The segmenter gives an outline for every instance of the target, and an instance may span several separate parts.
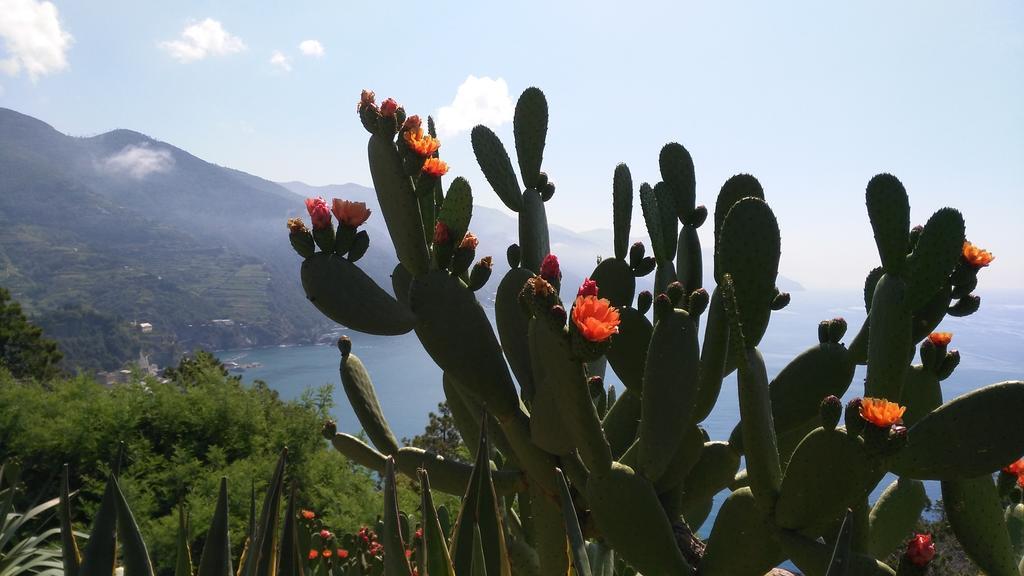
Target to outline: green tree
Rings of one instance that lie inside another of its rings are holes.
[[[15,302],[7,290],[0,287],[0,365],[10,371],[15,378],[34,378],[42,380],[55,376],[59,371],[58,365],[62,357],[56,342],[43,337],[42,329],[30,323],[24,314],[19,303]]]
[[[447,458],[465,462],[469,461],[470,453],[459,432],[447,401],[438,403],[438,412],[429,412],[428,421],[423,433],[412,438],[403,440],[404,444],[414,446],[438,454]]]

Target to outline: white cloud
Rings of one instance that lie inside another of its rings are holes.
[[[298,46],[303,55],[319,58],[325,55],[325,51],[323,45],[317,40],[310,39],[302,41]]]
[[[220,22],[207,17],[201,22],[185,27],[179,40],[165,41],[160,43],[161,48],[173,58],[180,62],[185,63],[204,59],[209,56],[220,56],[243,51],[246,47],[242,39],[227,32]]]
[[[53,3],[36,0],[0,0],[0,38],[3,42],[3,51],[0,55],[0,71],[14,77],[24,70],[33,82],[40,76],[62,70],[68,66],[67,53],[73,40],[71,35],[62,29],[57,9]]]
[[[146,143],[139,145],[128,145],[118,152],[104,159],[99,163],[99,167],[108,173],[124,175],[141,180],[152,174],[169,172],[174,167],[175,161],[169,150],[155,148]]]
[[[281,51],[275,50],[272,54],[269,63],[278,69],[284,72],[290,72],[292,68],[289,58],[284,55]]]
[[[451,105],[441,107],[437,114],[437,126],[440,133],[450,136],[470,129],[480,123],[494,128],[512,120],[514,115],[514,103],[509,94],[507,83],[503,78],[494,79],[487,77],[477,78],[471,74],[459,87]]]

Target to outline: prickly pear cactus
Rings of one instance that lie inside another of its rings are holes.
[[[762,576],[787,560],[808,574],[924,574],[935,551],[929,536],[911,533],[927,502],[922,481],[940,481],[954,532],[974,561],[991,575],[1019,575],[1024,551],[1024,425],[1024,382],[1000,382],[952,399],[943,399],[940,382],[950,377],[960,359],[947,334],[935,331],[947,314],[962,317],[978,309],[977,276],[993,256],[966,241],[963,216],[953,208],[939,209],[922,227],[911,227],[909,194],[895,176],[881,173],[866,183],[866,206],[881,265],[868,273],[865,288],[866,321],[847,342],[847,323],[839,317],[808,328],[808,348],[770,379],[758,347],[775,313],[792,298],[775,286],[784,237],[761,184],[749,173],[728,178],[715,199],[712,232],[714,277],[704,279],[700,230],[710,212],[698,202],[694,162],[686,148],[673,142],[660,149],[658,181],[639,183],[626,165],[610,167],[615,244],[581,287],[562,287],[558,259],[551,254],[545,205],[556,190],[543,166],[549,107],[542,91],[530,87],[517,101],[511,147],[484,125],[472,130],[472,148],[488,184],[519,220],[519,242],[507,248],[510,271],[496,284],[496,329],[473,294],[489,281],[491,257],[477,259],[478,242],[471,232],[472,192],[466,180],[441,181],[447,170],[433,132],[390,99],[378,106],[372,92],[363,92],[357,114],[369,134],[368,161],[385,222],[399,258],[393,297],[357,268],[369,238],[356,229],[370,214],[346,201],[308,200],[312,231],[301,221],[289,222],[291,244],[302,257],[302,282],[310,301],[328,317],[355,331],[389,335],[413,331],[444,374],[444,390],[464,438],[479,439],[473,467],[396,444],[376,398],[369,372],[347,341],[342,343],[341,380],[373,447],[345,434],[327,433],[336,449],[391,479],[396,471],[466,497],[456,532],[438,535],[436,519],[427,518],[429,574],[611,574]],[[722,393],[739,394],[740,420],[729,439],[710,439],[702,427]],[[652,249],[629,241],[631,213],[637,195]],[[868,367],[862,393],[844,407],[839,398],[849,391],[857,365]],[[402,540],[390,492],[383,526],[397,546]],[[704,541],[697,536],[717,494],[728,494]],[[412,568],[402,557],[384,561],[385,573],[407,576]],[[607,365],[625,385],[624,391],[607,390],[601,378]],[[897,477],[875,503],[867,499],[888,473]],[[737,391],[723,390],[723,379],[735,370]],[[424,514],[433,514],[425,485]],[[882,563],[895,551],[899,566]]]

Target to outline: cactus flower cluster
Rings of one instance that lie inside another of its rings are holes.
[[[1024,409],[1024,381],[1001,382],[946,401],[939,382],[951,377],[960,359],[949,332],[937,331],[945,316],[968,316],[979,308],[978,275],[995,257],[966,239],[963,216],[953,208],[940,209],[922,226],[911,226],[909,196],[896,176],[880,173],[866,184],[866,206],[881,265],[867,273],[864,290],[867,319],[845,344],[846,320],[822,320],[809,347],[770,379],[758,348],[773,315],[792,300],[776,286],[782,243],[777,220],[756,177],[740,173],[723,183],[712,210],[698,204],[694,162],[684,146],[671,142],[659,152],[660,179],[637,186],[624,163],[612,170],[613,256],[601,260],[582,285],[564,290],[558,257],[551,253],[545,206],[556,190],[543,165],[548,123],[548,104],[540,89],[529,88],[516,104],[513,126],[518,175],[505,145],[487,126],[476,126],[471,135],[474,153],[490,187],[519,220],[519,242],[506,250],[510,269],[496,286],[494,327],[474,295],[490,275],[467,274],[470,260],[458,250],[489,249],[468,234],[473,198],[468,182],[459,178],[442,187],[438,142],[431,129],[396,105],[376,107],[364,91],[358,111],[369,136],[368,153],[374,187],[400,262],[393,272],[393,298],[344,261],[327,253],[303,254],[302,283],[311,301],[330,318],[353,330],[378,334],[414,333],[444,373],[443,389],[464,439],[479,439],[490,426],[494,449],[476,458],[493,471],[501,535],[481,544],[488,572],[526,574],[609,574],[761,576],[786,559],[808,574],[922,574],[935,553],[930,536],[912,532],[927,502],[922,481],[939,480],[953,529],[967,553],[986,573],[1019,576],[1023,552],[1004,498],[1020,500],[1024,430],[1017,417]],[[342,453],[381,472],[392,457],[399,471],[414,477],[423,469],[430,473],[436,489],[465,494],[475,472],[395,442],[366,368],[348,346],[340,365],[341,382],[373,447],[332,430],[326,434]],[[738,394],[741,419],[728,439],[710,439],[703,425],[722,393]],[[628,240],[635,196],[638,196],[652,249]],[[713,223],[713,278],[703,277],[701,226]],[[863,392],[844,409],[839,399],[849,391],[857,365],[868,367]],[[729,493],[705,540],[697,536],[720,492]],[[452,554],[454,573],[469,574],[475,550]],[[867,498],[889,472],[898,477],[874,503]],[[613,370],[625,389],[605,387],[606,370]],[[885,566],[884,558],[904,547],[900,566]],[[723,386],[730,373],[738,374],[735,391]],[[637,285],[654,272],[646,291]],[[453,535],[449,549],[465,544]],[[919,365],[910,356],[919,347]]]

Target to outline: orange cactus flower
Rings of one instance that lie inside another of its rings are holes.
[[[304,233],[309,231],[301,218],[290,218],[287,222],[287,227],[291,233]]]
[[[879,427],[886,428],[900,422],[906,408],[897,404],[884,399],[874,398],[863,398],[861,402],[860,411],[860,416],[865,420]]]
[[[432,157],[425,161],[422,167],[422,172],[425,174],[434,178],[439,178],[447,173],[448,169],[448,164],[438,158]]]
[[[337,551],[337,555],[339,559],[344,559],[348,558],[349,554],[349,553],[346,549],[340,548]]]
[[[354,228],[360,226],[368,219],[372,212],[366,206],[365,202],[358,202],[350,201],[334,198],[332,204],[332,212],[340,224]]]
[[[977,269],[988,266],[995,258],[991,252],[980,248],[974,245],[969,241],[965,241],[962,252],[964,260],[971,266]]]
[[[305,203],[308,211],[311,217],[313,228],[317,230],[323,229],[331,227],[331,214],[326,202],[323,197],[316,197],[312,198],[306,198]]]
[[[1005,467],[1003,471],[1009,474],[1015,475],[1019,476],[1024,475],[1024,458],[1021,458]]]
[[[312,511],[303,509],[300,513],[301,517],[306,520],[311,520],[315,518],[316,514]]]
[[[330,549],[324,549],[321,554],[325,558],[330,558],[333,554],[332,550]]]
[[[1022,489],[1024,489],[1024,473],[1023,473],[1018,476],[1017,481],[1017,485]]]
[[[586,340],[593,342],[603,342],[619,331],[620,317],[619,311],[612,307],[608,299],[600,299],[595,296],[580,296],[576,299],[572,312],[572,319],[576,327]]]
[[[314,549],[311,549],[308,554],[307,557],[309,560],[313,560],[317,558],[319,554],[318,550]]]
[[[434,154],[440,148],[440,141],[429,135],[424,134],[422,127],[415,130],[406,130],[404,133],[404,139],[409,148],[422,157],[428,157]]]
[[[459,247],[465,249],[471,249],[475,250],[478,246],[479,242],[478,238],[473,234],[471,232],[467,232],[461,242]]]
[[[933,332],[928,336],[928,340],[935,346],[947,346],[951,341],[953,334],[949,332]]]

